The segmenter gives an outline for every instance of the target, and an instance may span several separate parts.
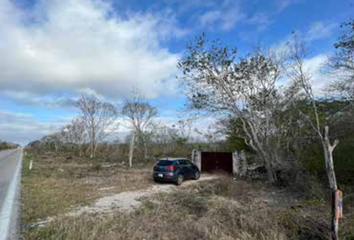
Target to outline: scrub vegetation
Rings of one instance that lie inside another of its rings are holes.
[[[80,240],[109,239],[315,239],[354,239],[354,101],[354,20],[343,24],[343,34],[338,40],[328,64],[324,69],[332,74],[333,82],[325,88],[329,95],[320,97],[315,94],[312,84],[312,76],[305,65],[310,50],[306,48],[306,44],[294,33],[282,54],[269,50],[257,49],[244,56],[239,56],[237,49],[231,48],[218,41],[212,41],[204,35],[198,37],[188,45],[178,64],[181,73],[179,79],[186,95],[188,108],[194,112],[218,116],[216,127],[207,129],[196,129],[193,124],[194,118],[181,119],[176,125],[169,126],[157,121],[158,109],[142,96],[134,93],[118,107],[97,96],[81,96],[76,105],[80,113],[74,121],[57,132],[27,145],[23,169],[24,239]],[[131,190],[144,189],[152,185],[151,172],[154,161],[163,156],[190,157],[193,149],[208,151],[243,151],[249,165],[260,165],[265,169],[266,177],[255,180],[249,176],[227,176],[194,185],[187,185],[170,192],[164,192],[142,199],[143,205],[133,213],[113,211],[108,214],[87,214],[76,216],[68,216],[63,214],[81,206],[88,206],[101,197]],[[344,218],[340,220],[339,229],[331,207],[334,203],[331,196],[339,189],[343,191]],[[126,118],[130,131],[125,139],[115,139],[114,134],[119,126],[117,118]],[[37,223],[48,218],[53,218],[41,227]],[[279,87],[284,78],[288,79],[286,86]],[[31,160],[33,168],[29,170]]]
[[[219,179],[201,183],[197,185],[182,187],[172,193],[162,193],[143,200],[143,204],[137,211],[130,213],[113,212],[108,215],[86,214],[74,217],[64,217],[56,219],[43,227],[25,230],[24,239],[82,240],[107,239],[179,239],[185,240],[196,239],[321,239],[328,239],[328,224],[326,220],[330,215],[330,210],[327,203],[323,200],[310,195],[306,197],[284,189],[275,188],[260,182],[252,182],[231,178],[226,176]],[[341,238],[346,239],[352,239],[354,215],[348,214],[341,226]],[[346,212],[352,212],[354,205],[346,206]]]

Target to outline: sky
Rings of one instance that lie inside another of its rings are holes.
[[[320,69],[333,50],[333,45],[341,32],[340,25],[354,16],[354,0],[180,0],[0,0],[0,139],[25,144],[58,130],[59,127],[70,122],[78,113],[73,104],[80,94],[94,93],[109,101],[119,104],[123,99],[127,98],[133,89],[143,95],[155,106],[159,108],[159,120],[171,124],[184,114],[185,98],[176,78],[179,74],[177,64],[184,51],[187,44],[203,32],[211,39],[219,39],[224,43],[238,48],[241,55],[251,51],[253,47],[259,45],[277,49],[281,49],[294,31],[298,33],[306,40],[311,51],[305,64],[314,77],[313,84],[318,92],[330,80]],[[202,119],[202,126],[210,125],[211,119]]]

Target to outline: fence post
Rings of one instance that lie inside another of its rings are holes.
[[[197,166],[200,171],[201,171],[201,154],[202,152],[200,150],[194,149],[192,151],[192,162]]]
[[[234,151],[232,155],[233,161],[233,174],[234,174],[241,177],[245,177],[247,174],[248,165],[246,155],[244,151],[240,151],[240,153],[239,153],[236,151]]]

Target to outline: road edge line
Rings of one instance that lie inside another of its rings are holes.
[[[23,149],[21,149],[21,152],[19,157],[18,164],[16,168],[15,173],[8,188],[6,197],[0,211],[0,240],[8,240],[9,235],[10,231],[10,226],[12,217],[12,213],[13,209],[16,199],[17,189],[19,188],[22,165],[23,155]]]

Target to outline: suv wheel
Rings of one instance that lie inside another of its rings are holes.
[[[184,178],[182,174],[179,174],[177,178],[176,184],[179,186],[183,183]]]
[[[200,172],[198,171],[197,170],[194,176],[194,180],[198,180],[200,177]]]

